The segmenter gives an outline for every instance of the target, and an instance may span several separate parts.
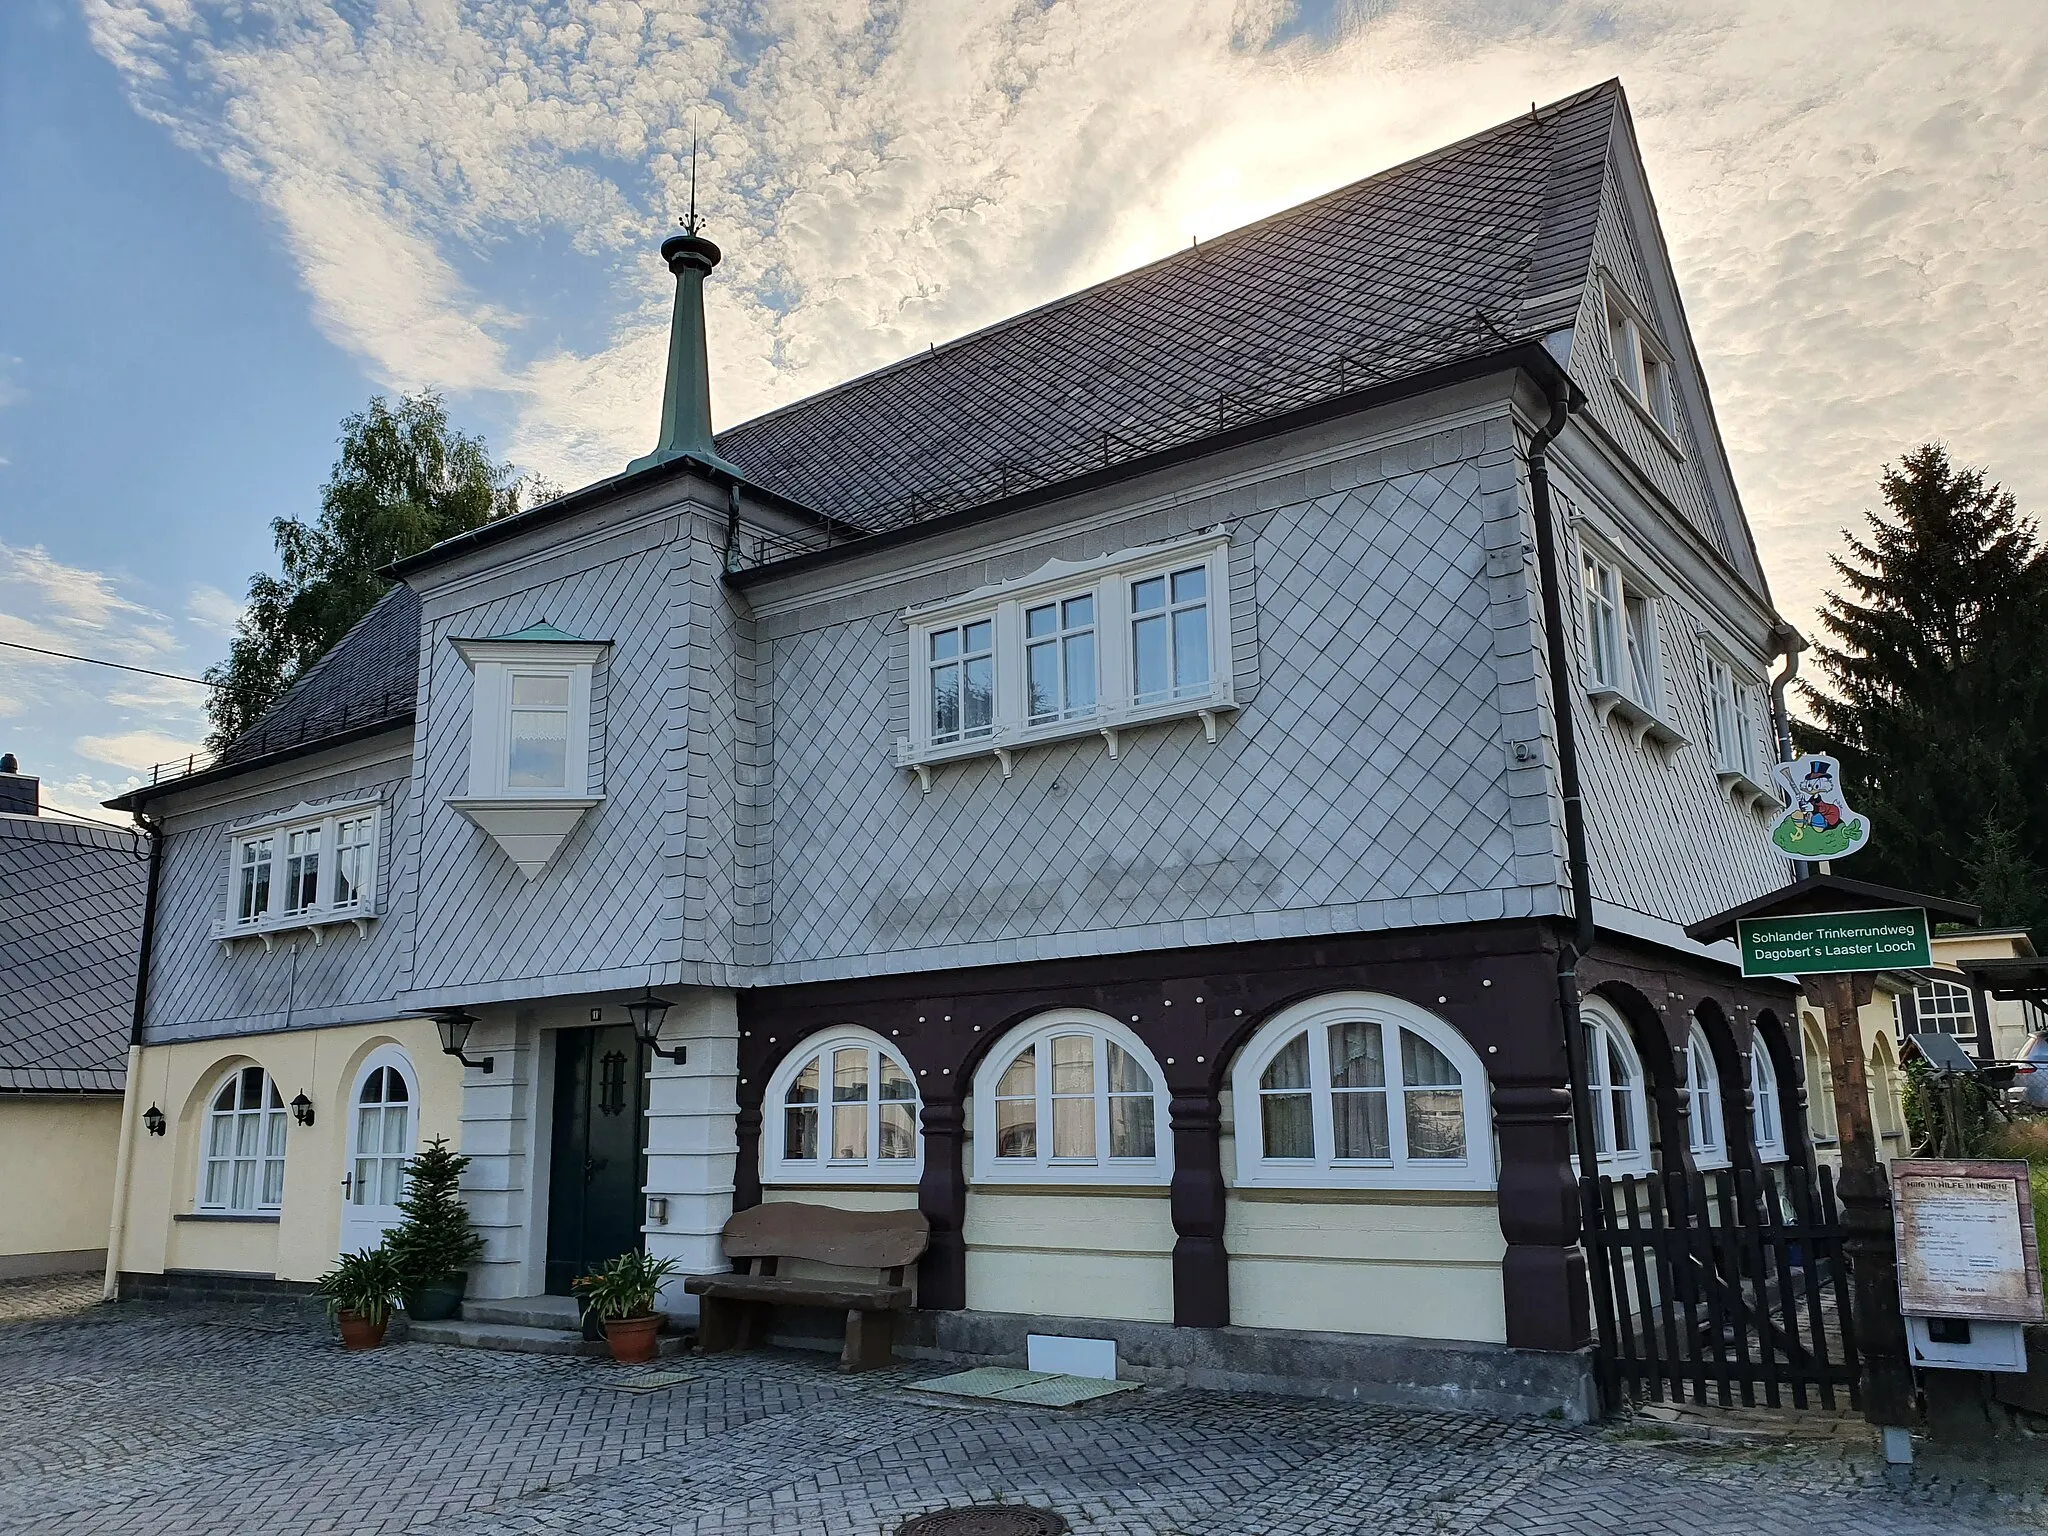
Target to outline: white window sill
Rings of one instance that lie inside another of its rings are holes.
[[[1121,1163],[1109,1166],[1061,1163],[1033,1164],[999,1168],[991,1167],[976,1169],[972,1183],[983,1187],[1065,1185],[1167,1186],[1171,1181],[1171,1170],[1152,1165],[1148,1160],[1141,1163]]]
[[[1667,754],[1687,744],[1687,738],[1649,709],[1619,689],[1604,685],[1593,685],[1587,693],[1597,717],[1603,725],[1618,721],[1638,749],[1647,740]]]
[[[1243,1189],[1311,1191],[1364,1189],[1417,1191],[1494,1190],[1495,1184],[1489,1170],[1483,1171],[1464,1165],[1434,1169],[1412,1163],[1400,1168],[1385,1165],[1368,1168],[1324,1168],[1309,1164],[1292,1165],[1281,1163],[1240,1170],[1235,1186]]]
[[[998,726],[988,734],[967,740],[936,745],[919,745],[906,738],[899,739],[896,751],[897,766],[917,774],[923,789],[929,793],[931,768],[940,764],[994,756],[1000,761],[1004,778],[1012,777],[1014,754],[1038,746],[1101,735],[1113,760],[1119,756],[1121,732],[1160,723],[1198,718],[1203,722],[1206,739],[1213,743],[1217,738],[1219,717],[1238,708],[1227,692],[1194,699],[1176,700],[1141,707],[1102,709],[1087,717],[1036,726]]]
[[[282,936],[310,933],[316,945],[323,944],[329,930],[352,926],[359,936],[367,936],[370,924],[380,915],[374,910],[355,908],[333,910],[310,908],[300,912],[269,917],[256,922],[216,924],[212,937],[233,946],[234,941],[246,939],[260,940],[266,952],[271,951]]]
[[[788,1187],[803,1188],[845,1187],[864,1188],[915,1188],[921,1181],[922,1169],[914,1164],[892,1164],[884,1170],[868,1164],[846,1164],[827,1166],[785,1163],[774,1165],[761,1181],[764,1188]]]
[[[1778,805],[1780,799],[1776,793],[1739,770],[1721,769],[1717,771],[1717,779],[1722,789],[1728,794],[1738,809],[1751,810],[1761,807]]]
[[[174,1213],[172,1219],[177,1222],[230,1223],[277,1225],[281,1220],[280,1209],[273,1208],[266,1210],[244,1211],[213,1209]]]
[[[1684,452],[1671,429],[1666,427],[1656,416],[1635,394],[1619,373],[1611,373],[1615,393],[1621,398],[1673,459],[1682,463],[1685,457]]]

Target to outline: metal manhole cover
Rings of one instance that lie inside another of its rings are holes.
[[[988,1505],[963,1507],[937,1511],[913,1517],[898,1527],[897,1536],[1063,1536],[1069,1529],[1068,1522],[1050,1510],[1022,1505]]]

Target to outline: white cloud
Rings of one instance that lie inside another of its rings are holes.
[[[80,737],[74,744],[78,754],[90,761],[141,773],[156,764],[182,758],[201,749],[197,737],[182,737],[147,729],[137,729],[112,735]]]
[[[2025,366],[2048,342],[2037,257],[2048,237],[2048,53],[2031,0],[1936,8],[1895,0],[1784,5],[1777,0],[1523,0],[1341,0],[1318,36],[1293,0],[1098,0],[1086,6],[906,0],[894,9],[770,0],[748,7],[612,0],[572,6],[289,0],[251,22],[239,0],[84,0],[94,37],[147,111],[224,168],[278,219],[323,328],[394,384],[502,391],[515,404],[514,457],[566,485],[615,471],[653,438],[668,282],[649,247],[684,198],[692,123],[704,136],[701,201],[728,259],[715,280],[712,341],[719,420],[730,422],[1394,162],[1613,73],[1624,77],[1723,427],[1781,606],[1803,623],[1826,577],[1820,551],[1872,498],[1878,465],[1935,434],[2040,505],[2048,501],[2048,442]],[[543,245],[575,251],[592,327],[580,344],[546,342],[558,320],[483,288]]]
[[[202,583],[193,586],[188,594],[185,609],[186,617],[196,625],[217,635],[232,635],[242,614],[244,603],[215,587]]]

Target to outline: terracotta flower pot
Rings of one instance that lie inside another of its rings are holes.
[[[338,1313],[337,1318],[343,1348],[354,1351],[374,1349],[382,1346],[389,1317],[372,1322],[357,1314],[345,1310]]]
[[[664,1320],[660,1314],[653,1313],[640,1317],[607,1319],[604,1324],[606,1339],[614,1360],[622,1364],[639,1364],[652,1362],[658,1356],[658,1336]]]

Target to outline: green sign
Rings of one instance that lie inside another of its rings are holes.
[[[1783,976],[1928,967],[1932,964],[1929,921],[1925,909],[1901,908],[1741,920],[1736,924],[1743,976]]]

